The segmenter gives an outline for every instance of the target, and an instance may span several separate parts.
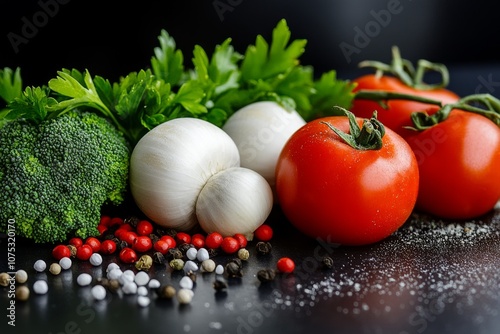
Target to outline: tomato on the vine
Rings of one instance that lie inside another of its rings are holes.
[[[412,135],[405,137],[417,157],[420,173],[420,180],[419,193],[416,206],[418,210],[443,218],[456,219],[468,219],[478,217],[493,209],[500,197],[500,127],[489,119],[481,115],[456,109],[453,109],[445,119],[421,131],[413,131]],[[435,114],[437,110],[433,110],[431,114]]]
[[[297,229],[312,237],[319,237],[330,242],[348,245],[361,245],[377,242],[387,237],[403,225],[412,212],[417,198],[419,173],[416,158],[407,142],[393,131],[384,127],[374,116],[370,120],[357,118],[345,109],[347,116],[328,116],[311,121],[295,132],[285,145],[279,157],[276,169],[276,190],[280,205],[286,217]]]
[[[360,67],[374,67],[377,71],[376,73],[363,75],[351,80],[356,85],[353,91],[356,95],[350,109],[357,117],[366,118],[371,117],[373,111],[377,109],[379,121],[387,127],[404,136],[412,132],[405,127],[412,126],[411,114],[416,111],[425,110],[430,104],[409,99],[392,97],[378,99],[385,102],[385,106],[380,105],[379,101],[373,101],[373,96],[368,99],[362,98],[360,91],[370,92],[375,91],[380,91],[430,99],[443,104],[453,103],[461,99],[456,93],[446,88],[448,84],[448,71],[444,65],[421,60],[416,71],[408,67],[408,62],[400,57],[398,49],[393,47],[393,57],[391,65],[372,61],[361,62]],[[441,74],[442,83],[428,84],[423,82],[423,73],[431,69],[437,71]]]

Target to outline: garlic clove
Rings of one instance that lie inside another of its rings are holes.
[[[132,195],[139,209],[152,220],[159,225],[186,231],[198,224],[195,209],[196,201],[201,190],[211,176],[230,167],[239,166],[239,152],[233,140],[220,128],[204,120],[192,118],[177,118],[158,125],[141,138],[132,152],[130,164],[130,186]]]
[[[222,171],[212,176],[207,182],[200,193],[196,205],[196,214],[201,227],[208,233],[216,231],[220,233],[224,236],[231,236],[237,233],[247,235],[251,233],[266,220],[270,213],[273,206],[273,192],[268,182],[259,174],[251,169],[240,167],[233,167]]]
[[[277,161],[283,147],[292,134],[301,127],[306,124],[305,120],[294,110],[289,111],[285,109],[276,102],[268,101],[259,101],[248,105],[238,110],[230,116],[222,128],[234,141],[239,149],[241,162],[239,166],[251,169],[259,173],[266,179],[273,190],[275,183],[275,172]]]

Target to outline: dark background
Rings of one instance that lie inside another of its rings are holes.
[[[498,15],[488,1],[384,0],[310,0],[304,1],[276,0],[136,1],[130,3],[71,0],[34,0],[3,3],[0,10],[0,67],[21,67],[25,85],[43,85],[62,68],[89,69],[91,73],[114,80],[121,76],[148,66],[161,29],[166,29],[175,39],[178,46],[184,53],[186,65],[189,67],[194,44],[200,44],[210,53],[216,45],[231,36],[236,50],[243,53],[247,45],[254,43],[257,34],[262,34],[268,41],[275,25],[282,18],[287,19],[293,38],[305,38],[309,42],[301,59],[303,64],[313,65],[317,74],[335,68],[339,75],[347,77],[357,68],[357,63],[365,59],[390,60],[390,46],[398,45],[403,56],[413,61],[422,57],[437,62],[443,62],[449,66],[500,63]],[[341,42],[358,48],[348,59],[341,50]],[[366,31],[367,27],[372,29],[369,36],[360,37],[359,31]],[[398,10],[389,17],[384,15],[391,6]]]

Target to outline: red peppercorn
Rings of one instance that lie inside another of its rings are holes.
[[[136,253],[133,249],[129,247],[125,247],[120,251],[119,256],[120,260],[125,263],[133,263],[137,261],[138,259],[138,257]]]
[[[240,244],[240,248],[245,248],[247,245],[247,238],[242,234],[238,233],[233,236],[239,243]]]
[[[155,250],[163,254],[166,254],[169,248],[170,248],[168,242],[160,239],[161,240],[156,241],[153,246]]]
[[[193,234],[191,238],[191,243],[196,249],[203,248],[205,245],[205,236],[199,233],[195,233],[197,234]]]
[[[151,234],[152,232],[153,234],[153,226],[149,221],[145,220],[142,220],[138,222],[136,229],[137,234],[142,236],[146,236]]]
[[[113,254],[116,250],[117,245],[116,245],[115,241],[107,239],[108,240],[104,240],[101,244],[100,251],[100,253],[105,254]]]
[[[108,229],[108,227],[102,224],[98,224],[97,226],[97,230],[98,230],[100,235],[102,236],[104,232]]]
[[[283,273],[289,273],[293,272],[295,268],[295,264],[293,260],[287,257],[282,257],[284,258],[280,258],[277,262],[277,270]]]
[[[95,253],[100,251],[101,243],[97,238],[93,237],[89,237],[85,240],[85,244],[90,245],[90,248],[91,246],[93,252]]]
[[[216,249],[220,247],[224,238],[223,237],[220,233],[216,232],[210,232],[205,239],[205,243],[206,247],[214,249]]]
[[[111,221],[111,217],[107,215],[102,215],[100,219],[100,220],[99,224],[103,224],[102,225],[107,227],[109,226]]]
[[[258,240],[263,241],[270,241],[273,235],[273,231],[271,227],[269,225],[265,224],[264,224],[260,226],[254,231],[254,235]]]
[[[91,246],[87,244],[83,244],[83,245],[77,248],[76,257],[77,259],[85,261],[89,259],[93,253],[92,247]]]
[[[230,254],[237,252],[240,248],[240,244],[236,238],[228,236],[226,238],[225,236],[220,246],[225,253]]]
[[[119,235],[119,239],[126,242],[130,245],[133,245],[138,237],[136,233],[131,231],[125,231],[120,234]]]
[[[164,235],[160,237],[160,240],[166,241],[169,247],[170,248],[175,248],[177,243],[173,237],[169,235]]]
[[[178,232],[176,235],[176,241],[179,245],[182,244],[187,243],[187,244],[191,243],[191,237],[189,234],[182,232]]]
[[[132,244],[132,248],[136,251],[142,253],[149,251],[152,247],[152,241],[150,237],[148,236],[139,236],[134,240],[136,241]]]
[[[83,240],[81,238],[77,237],[73,237],[69,239],[68,244],[75,246],[76,248],[80,247],[83,243]]]
[[[54,247],[52,251],[52,256],[57,260],[59,260],[64,257],[69,257],[71,256],[71,252],[68,246],[64,245],[61,244]]]
[[[124,224],[124,220],[122,218],[118,217],[112,217],[110,220],[108,225],[110,226],[119,225],[127,225],[129,224]]]

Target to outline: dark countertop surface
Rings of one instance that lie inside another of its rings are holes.
[[[374,245],[359,247],[340,247],[304,237],[289,224],[277,206],[266,221],[275,229],[272,255],[256,256],[255,241],[249,242],[250,259],[245,262],[241,278],[223,278],[229,285],[224,293],[216,293],[212,286],[215,279],[215,273],[198,274],[191,305],[181,305],[176,301],[158,300],[151,291],[151,304],[146,307],[138,307],[135,295],[108,294],[105,300],[97,302],[92,300],[89,287],[80,287],[75,283],[78,273],[86,272],[95,277],[104,276],[107,263],[118,262],[115,255],[103,256],[104,263],[94,268],[90,263],[75,260],[71,269],[55,276],[47,272],[35,274],[33,263],[38,259],[44,259],[48,265],[53,261],[51,254],[52,245],[38,245],[17,237],[15,247],[15,269],[24,269],[28,272],[30,289],[36,279],[46,279],[50,289],[46,295],[36,295],[32,292],[28,302],[15,302],[15,328],[8,325],[9,306],[8,288],[0,288],[1,312],[1,333],[132,333],[287,333],[442,333],[498,333],[500,328],[500,212],[498,207],[484,217],[465,222],[444,221],[416,214],[398,231],[385,240]],[[498,96],[500,71],[498,66],[451,71],[454,88],[459,94],[471,94],[477,88]],[[256,277],[258,269],[272,267],[281,256],[294,258],[297,268],[292,275],[279,275],[271,284],[261,284]],[[177,287],[181,275],[162,265],[155,265],[148,273],[163,283],[170,283]],[[1,253],[0,272],[7,271],[7,238],[3,235],[0,239]],[[320,258],[327,254],[334,259],[333,269],[320,269]],[[221,255],[214,258],[217,263],[225,264],[233,256]],[[134,266],[120,264],[123,270]]]

